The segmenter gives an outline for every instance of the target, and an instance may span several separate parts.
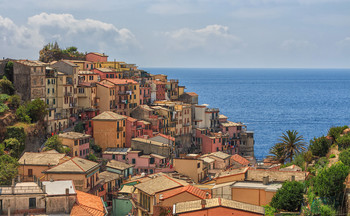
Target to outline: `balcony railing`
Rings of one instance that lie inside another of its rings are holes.
[[[64,92],[64,96],[72,96],[72,92]]]

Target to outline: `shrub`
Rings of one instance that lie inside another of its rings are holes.
[[[0,185],[10,185],[13,178],[17,175],[18,171],[17,166],[18,168],[18,163],[16,159],[8,155],[5,154],[0,156]]]
[[[90,153],[90,154],[86,156],[86,160],[87,159],[91,161],[97,162],[97,158],[98,159],[94,154]]]
[[[10,97],[8,94],[0,94],[0,103],[5,103]]]
[[[29,123],[31,122],[31,118],[28,115],[26,109],[24,105],[21,105],[21,107],[20,105],[16,111],[16,116],[18,120],[22,122]]]
[[[342,151],[339,156],[339,160],[343,162],[341,163],[343,163],[348,166],[350,166],[350,149],[345,149],[347,150]]]
[[[8,139],[10,138],[14,138],[18,140],[19,142],[24,144],[25,143],[26,135],[23,127],[19,126],[8,126],[7,129],[7,134],[6,138]]]
[[[0,114],[2,114],[6,112],[8,110],[9,110],[8,106],[6,104],[0,103]]]
[[[4,142],[3,142],[6,149],[10,150],[11,156],[15,158],[19,158],[19,157],[22,153],[23,152],[25,147],[24,143],[20,143],[16,138],[11,138],[4,140]]]
[[[336,141],[340,149],[345,149],[349,147],[350,145],[350,134],[345,134],[347,135],[339,136],[340,137],[336,139]]]
[[[335,201],[339,201],[342,196],[345,187],[344,182],[349,172],[349,167],[345,165],[341,162],[341,161],[334,164],[329,168],[326,167],[321,170],[315,178],[314,188],[319,197],[330,198],[334,200]]]
[[[55,135],[51,137],[45,142],[44,149],[47,150],[51,150],[53,149],[60,153],[66,153],[65,150],[66,152],[65,148],[64,148],[62,143],[58,136],[59,135]],[[70,152],[70,149],[69,150]]]
[[[342,134],[344,130],[348,128],[348,126],[344,125],[346,126],[331,127],[328,132],[328,136],[332,137],[333,139],[334,142],[340,135],[341,134]]]
[[[27,103],[26,106],[26,112],[28,115],[32,120],[32,122],[36,122],[39,121],[44,120],[44,117],[48,114],[47,105],[46,103],[38,98],[34,100]]]
[[[74,131],[76,132],[83,133],[84,131],[84,127],[82,122],[80,122],[74,126]]]
[[[8,100],[10,108],[13,109],[17,109],[19,106],[21,102],[20,96],[18,95],[12,95]]]
[[[317,169],[322,169],[328,165],[329,161],[326,157],[323,157],[321,158],[316,162],[315,167]]]
[[[336,154],[331,154],[329,157],[329,159],[337,157],[334,155]]]
[[[265,210],[265,215],[270,216],[274,216],[277,211],[276,209],[269,205],[265,205],[263,206]]]
[[[283,183],[282,188],[278,189],[277,193],[274,195],[270,204],[272,207],[280,210],[293,211],[299,210],[303,200],[303,196],[304,186],[302,183],[295,181],[288,181]]]
[[[337,212],[336,211],[334,208],[328,205],[322,205],[320,208],[320,215],[325,216],[332,216],[336,215]]]
[[[3,77],[0,81],[0,93],[11,95],[14,94],[15,90],[14,86],[13,86],[12,82],[5,77]]]
[[[310,140],[310,144],[309,148],[311,151],[313,155],[321,157],[325,156],[328,153],[331,143],[325,136],[321,136],[323,137],[315,138],[312,140]]]

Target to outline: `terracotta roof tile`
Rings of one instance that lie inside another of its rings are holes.
[[[161,200],[167,199],[176,195],[180,194],[184,192],[187,192],[195,196],[196,196],[201,199],[211,198],[211,196],[209,193],[209,197],[206,197],[206,192],[198,188],[191,185],[186,185],[188,186],[183,187],[168,191],[164,193],[161,199],[163,199]]]
[[[77,215],[75,216],[82,215],[91,215],[102,216],[106,214],[107,213],[105,209],[104,205],[100,197],[90,194],[81,191],[77,191],[77,198],[76,202],[73,207],[70,215],[72,216]]]
[[[134,84],[138,84],[137,82],[131,79],[119,79],[113,78],[115,79],[107,78],[108,79],[104,79],[112,83],[117,85],[120,84],[131,84],[129,83]]]
[[[249,164],[250,162],[248,160],[237,154],[236,154],[231,157],[235,162],[236,162],[244,166],[250,165]]]
[[[168,139],[172,141],[175,141],[175,138],[167,135],[165,135],[161,133],[160,133],[155,136],[160,136],[164,138]]]

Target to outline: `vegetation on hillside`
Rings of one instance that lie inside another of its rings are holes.
[[[43,47],[43,48],[39,53],[39,61],[46,62],[46,63],[63,59],[76,60],[85,60],[85,53],[79,52],[77,48],[77,47],[72,46],[65,49],[61,49],[58,44],[57,42],[53,43],[49,43]]]

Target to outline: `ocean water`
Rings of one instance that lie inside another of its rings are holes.
[[[186,86],[186,92],[196,92],[199,96],[199,103],[209,105],[220,109],[220,113],[225,115],[232,121],[245,123],[248,130],[254,131],[255,141],[255,155],[257,159],[261,159],[268,155],[269,150],[278,140],[279,136],[287,130],[297,130],[307,144],[314,137],[325,135],[331,126],[350,125],[350,69],[222,69],[166,68],[142,68],[153,74],[166,74],[171,79],[179,79],[180,85]]]

